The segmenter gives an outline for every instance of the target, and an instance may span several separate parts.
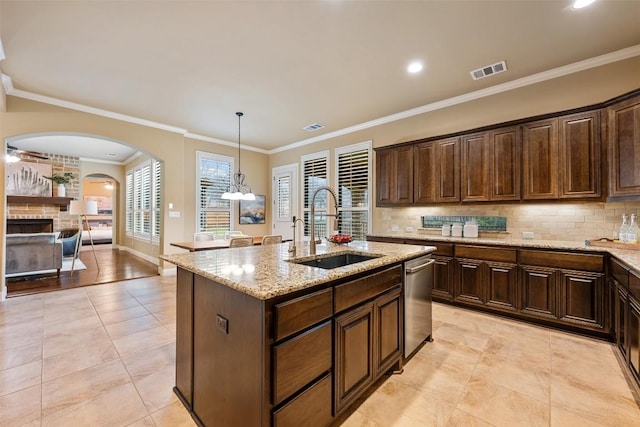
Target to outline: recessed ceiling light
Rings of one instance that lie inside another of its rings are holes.
[[[423,64],[417,61],[416,61],[411,63],[410,63],[407,68],[407,71],[412,74],[420,72],[423,68]]]
[[[595,0],[575,0],[572,6],[575,9],[580,9],[588,6],[595,2]]]

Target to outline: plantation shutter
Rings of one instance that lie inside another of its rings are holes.
[[[292,186],[291,175],[279,175],[277,178],[277,191],[278,197],[276,198],[277,202],[276,211],[277,221],[291,221],[291,184]]]
[[[221,156],[205,153],[199,153],[199,174],[198,221],[197,227],[198,231],[208,231],[213,232],[217,235],[224,235],[225,232],[231,230],[231,201],[220,199],[223,193],[229,190],[233,166],[231,157]]]
[[[154,160],[152,163],[153,169],[153,193],[152,226],[152,236],[154,241],[158,241],[161,230],[161,189],[162,167],[162,163]]]
[[[303,207],[305,227],[304,228],[304,235],[309,237],[310,217],[310,209],[313,195],[318,188],[328,184],[328,152],[321,152],[302,157],[303,169],[303,199],[304,203]],[[327,192],[323,191],[316,196],[315,213],[316,236],[327,236],[327,220],[326,216],[327,206]]]
[[[150,236],[151,230],[151,199],[152,193],[151,170],[150,162],[142,168],[142,207],[141,224],[143,237],[147,237]]]
[[[125,220],[125,230],[127,234],[132,234],[134,226],[134,176],[133,172],[128,172],[126,176],[125,185],[126,187],[125,204],[126,215]]]
[[[365,240],[369,227],[370,209],[369,194],[370,196],[371,156],[370,144],[365,143],[341,148],[336,150],[337,162],[337,187],[340,217],[339,226],[341,232],[352,235],[355,240]]]

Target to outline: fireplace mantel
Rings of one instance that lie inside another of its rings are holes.
[[[31,196],[25,196],[7,195],[7,204],[34,204],[55,205],[60,207],[60,211],[67,211],[67,208],[71,200],[75,199],[71,197],[53,197]]]

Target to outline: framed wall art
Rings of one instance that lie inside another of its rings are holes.
[[[6,178],[5,195],[52,197],[52,181],[43,177],[52,175],[52,165],[43,163],[20,162],[10,163],[5,165]]]
[[[239,224],[265,224],[265,210],[266,196],[262,195],[256,195],[254,201],[240,200],[239,203]]]

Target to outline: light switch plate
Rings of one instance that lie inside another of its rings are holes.
[[[174,218],[180,218],[181,216],[181,212],[179,211],[169,211],[169,217]]]

